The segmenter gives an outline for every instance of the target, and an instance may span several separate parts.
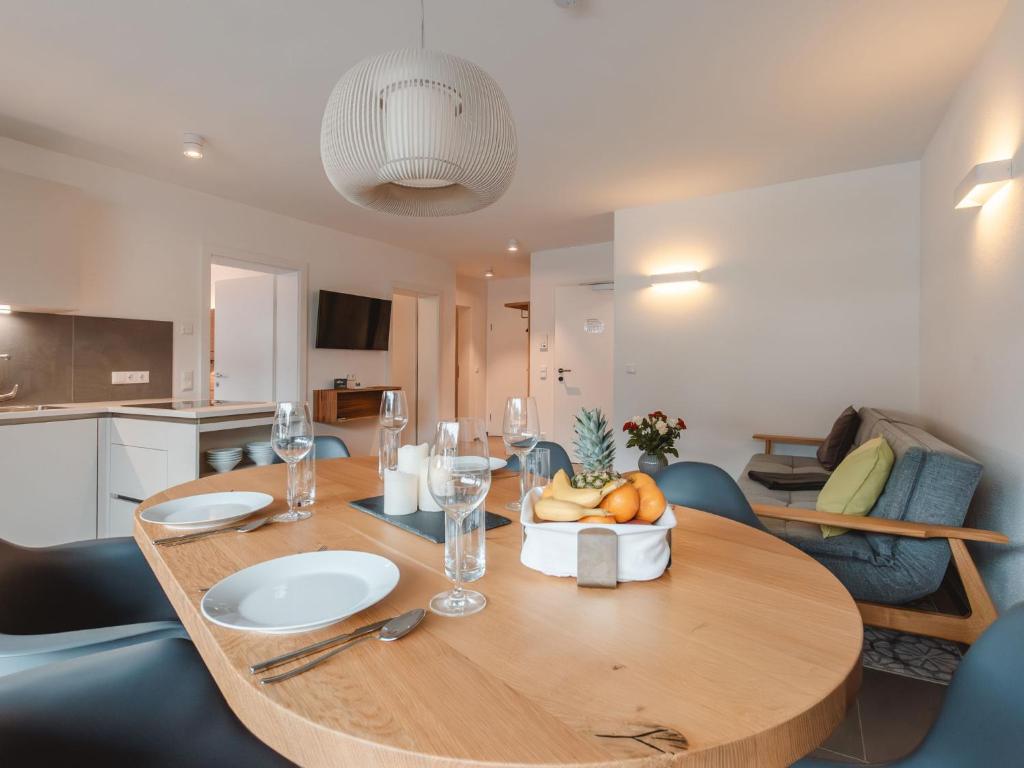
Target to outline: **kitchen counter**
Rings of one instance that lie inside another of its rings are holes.
[[[235,417],[258,414],[272,414],[277,406],[274,402],[248,402],[244,403],[228,402],[211,405],[199,405],[174,409],[158,407],[145,408],[138,405],[181,403],[193,403],[194,401],[179,398],[147,399],[140,400],[47,404],[40,410],[0,412],[0,425],[12,423],[16,424],[65,420],[69,418],[91,418],[109,416],[180,421],[205,422],[222,420],[227,417]],[[7,402],[0,405],[21,405],[16,402]]]

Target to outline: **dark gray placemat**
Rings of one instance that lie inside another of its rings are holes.
[[[352,507],[435,543],[444,543],[445,537],[444,512],[419,510],[408,515],[390,516],[384,513],[384,496],[376,496],[349,502]],[[485,512],[485,526],[488,530],[510,524],[511,520],[507,517]]]

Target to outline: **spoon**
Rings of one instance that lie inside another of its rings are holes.
[[[376,633],[367,634],[328,652],[301,666],[286,672],[260,679],[260,685],[265,685],[280,682],[301,674],[319,665],[343,651],[355,646],[366,640],[373,639],[389,642],[397,640],[408,634],[420,624],[426,614],[425,609],[417,608],[402,614],[390,620]]]

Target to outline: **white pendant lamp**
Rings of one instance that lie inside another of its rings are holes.
[[[323,116],[321,136],[321,157],[327,176],[339,193],[355,205],[398,215],[423,217],[455,215],[482,209],[499,199],[511,183],[517,159],[517,141],[510,109],[498,84],[478,66],[462,58],[422,48],[401,49],[365,59],[343,75],[332,91]]]

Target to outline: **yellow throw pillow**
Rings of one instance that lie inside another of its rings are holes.
[[[816,510],[851,516],[865,516],[870,512],[883,491],[893,466],[895,458],[892,450],[884,438],[880,436],[864,443],[846,456],[828,479],[817,500]],[[826,538],[843,534],[848,530],[838,526],[822,525],[822,536]]]

